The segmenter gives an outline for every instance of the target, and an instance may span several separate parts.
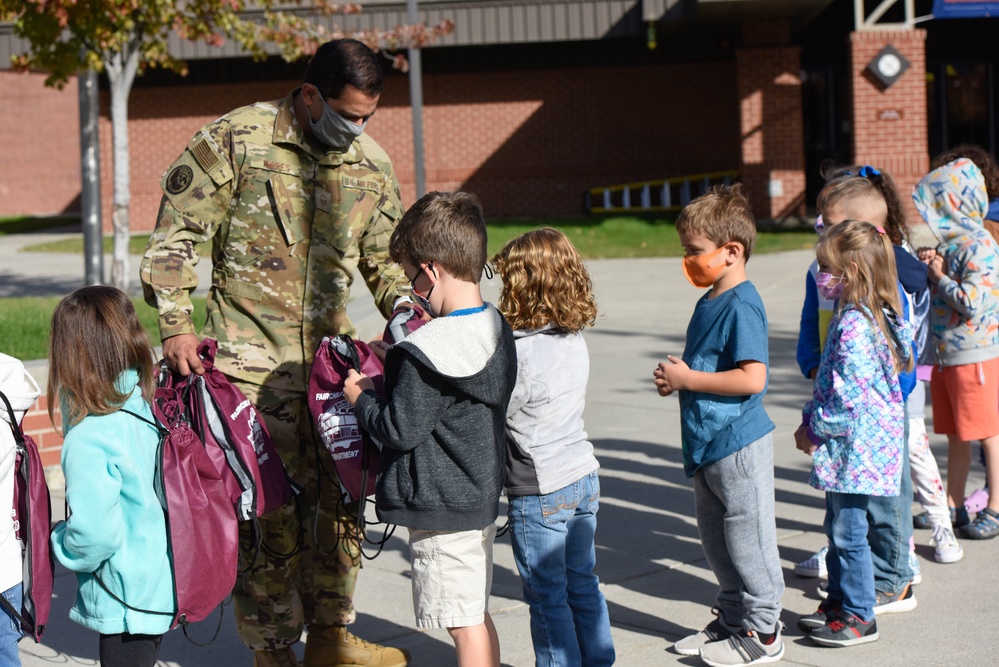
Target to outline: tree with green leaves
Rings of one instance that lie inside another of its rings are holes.
[[[91,0],[0,0],[0,16],[13,20],[15,33],[29,42],[29,51],[12,59],[14,68],[23,71],[35,68],[49,72],[46,85],[62,88],[72,76],[87,68],[105,72],[109,80],[113,157],[113,187],[112,220],[114,235],[112,283],[127,292],[129,285],[128,249],[130,190],[128,126],[128,100],[134,79],[149,67],[160,67],[186,75],[186,65],[168,52],[168,38],[172,32],[188,40],[218,46],[230,39],[259,61],[271,55],[269,50],[274,48],[288,62],[311,56],[322,42],[349,36],[368,44],[373,50],[385,52],[424,45],[454,30],[450,20],[431,27],[421,24],[401,26],[389,31],[375,30],[348,32],[333,24],[332,29],[317,20],[361,11],[357,4],[334,4],[326,0]],[[394,66],[405,71],[407,62],[402,54],[392,56]]]

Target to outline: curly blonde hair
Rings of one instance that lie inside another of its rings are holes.
[[[578,252],[565,234],[553,228],[540,228],[521,235],[509,241],[492,260],[503,282],[498,307],[514,330],[538,329],[549,325],[575,333],[594,324],[597,312],[590,276]]]

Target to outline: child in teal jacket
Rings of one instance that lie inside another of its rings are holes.
[[[100,633],[100,659],[103,667],[151,667],[155,665],[161,637],[170,627],[175,607],[171,562],[168,552],[165,515],[153,485],[159,437],[154,427],[128,413],[132,412],[154,422],[149,403],[154,385],[153,350],[128,297],[117,289],[97,286],[79,289],[61,301],[53,316],[49,358],[48,398],[50,413],[57,400],[61,407],[65,440],[61,459],[66,481],[67,520],[56,524],[51,537],[55,559],[77,574],[78,593],[69,617],[87,628]]]

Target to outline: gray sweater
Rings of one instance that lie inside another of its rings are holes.
[[[588,349],[581,334],[545,334],[546,329],[515,332],[518,363],[517,381],[507,412],[508,463],[507,494],[511,496],[538,495],[547,494],[562,488],[598,469],[599,465],[585,431],[582,417],[589,370]]]
[[[354,409],[360,424],[382,451],[376,488],[376,510],[381,520],[421,530],[458,531],[481,529],[496,519],[505,470],[505,423],[507,406],[516,378],[516,353],[513,336],[508,324],[494,307],[487,304],[486,310],[472,314],[441,317],[428,322],[389,350],[385,360],[385,400],[368,390],[361,395]]]

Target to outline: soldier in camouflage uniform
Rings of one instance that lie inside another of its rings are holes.
[[[345,312],[355,267],[361,272],[381,312],[388,316],[397,302],[408,300],[408,281],[389,257],[388,242],[402,211],[398,185],[388,155],[362,131],[382,92],[382,76],[377,57],[359,41],[338,39],[318,49],[301,86],[282,100],[259,103],[235,110],[201,129],[161,179],[163,196],[157,224],[140,267],[147,302],[157,307],[164,356],[171,368],[183,374],[204,372],[195,351],[199,340],[192,323],[190,293],[196,286],[197,243],[211,240],[213,273],[205,326],[200,335],[218,340],[217,364],[260,410],[289,474],[304,491],[300,518],[293,502],[259,519],[265,549],[241,553],[243,567],[255,556],[252,571],[238,580],[233,597],[239,635],[255,655],[255,666],[299,665],[291,648],[307,625],[309,634],[303,663],[308,667],[352,665],[405,666],[409,656],[402,651],[369,643],[347,632],[345,625],[355,620],[352,598],[359,562],[359,545],[349,537],[350,517],[344,512],[330,454],[316,439],[305,399],[310,365],[323,336],[355,332]],[[250,524],[242,525],[241,543],[250,543]],[[318,513],[318,530],[312,531],[312,519]]]

